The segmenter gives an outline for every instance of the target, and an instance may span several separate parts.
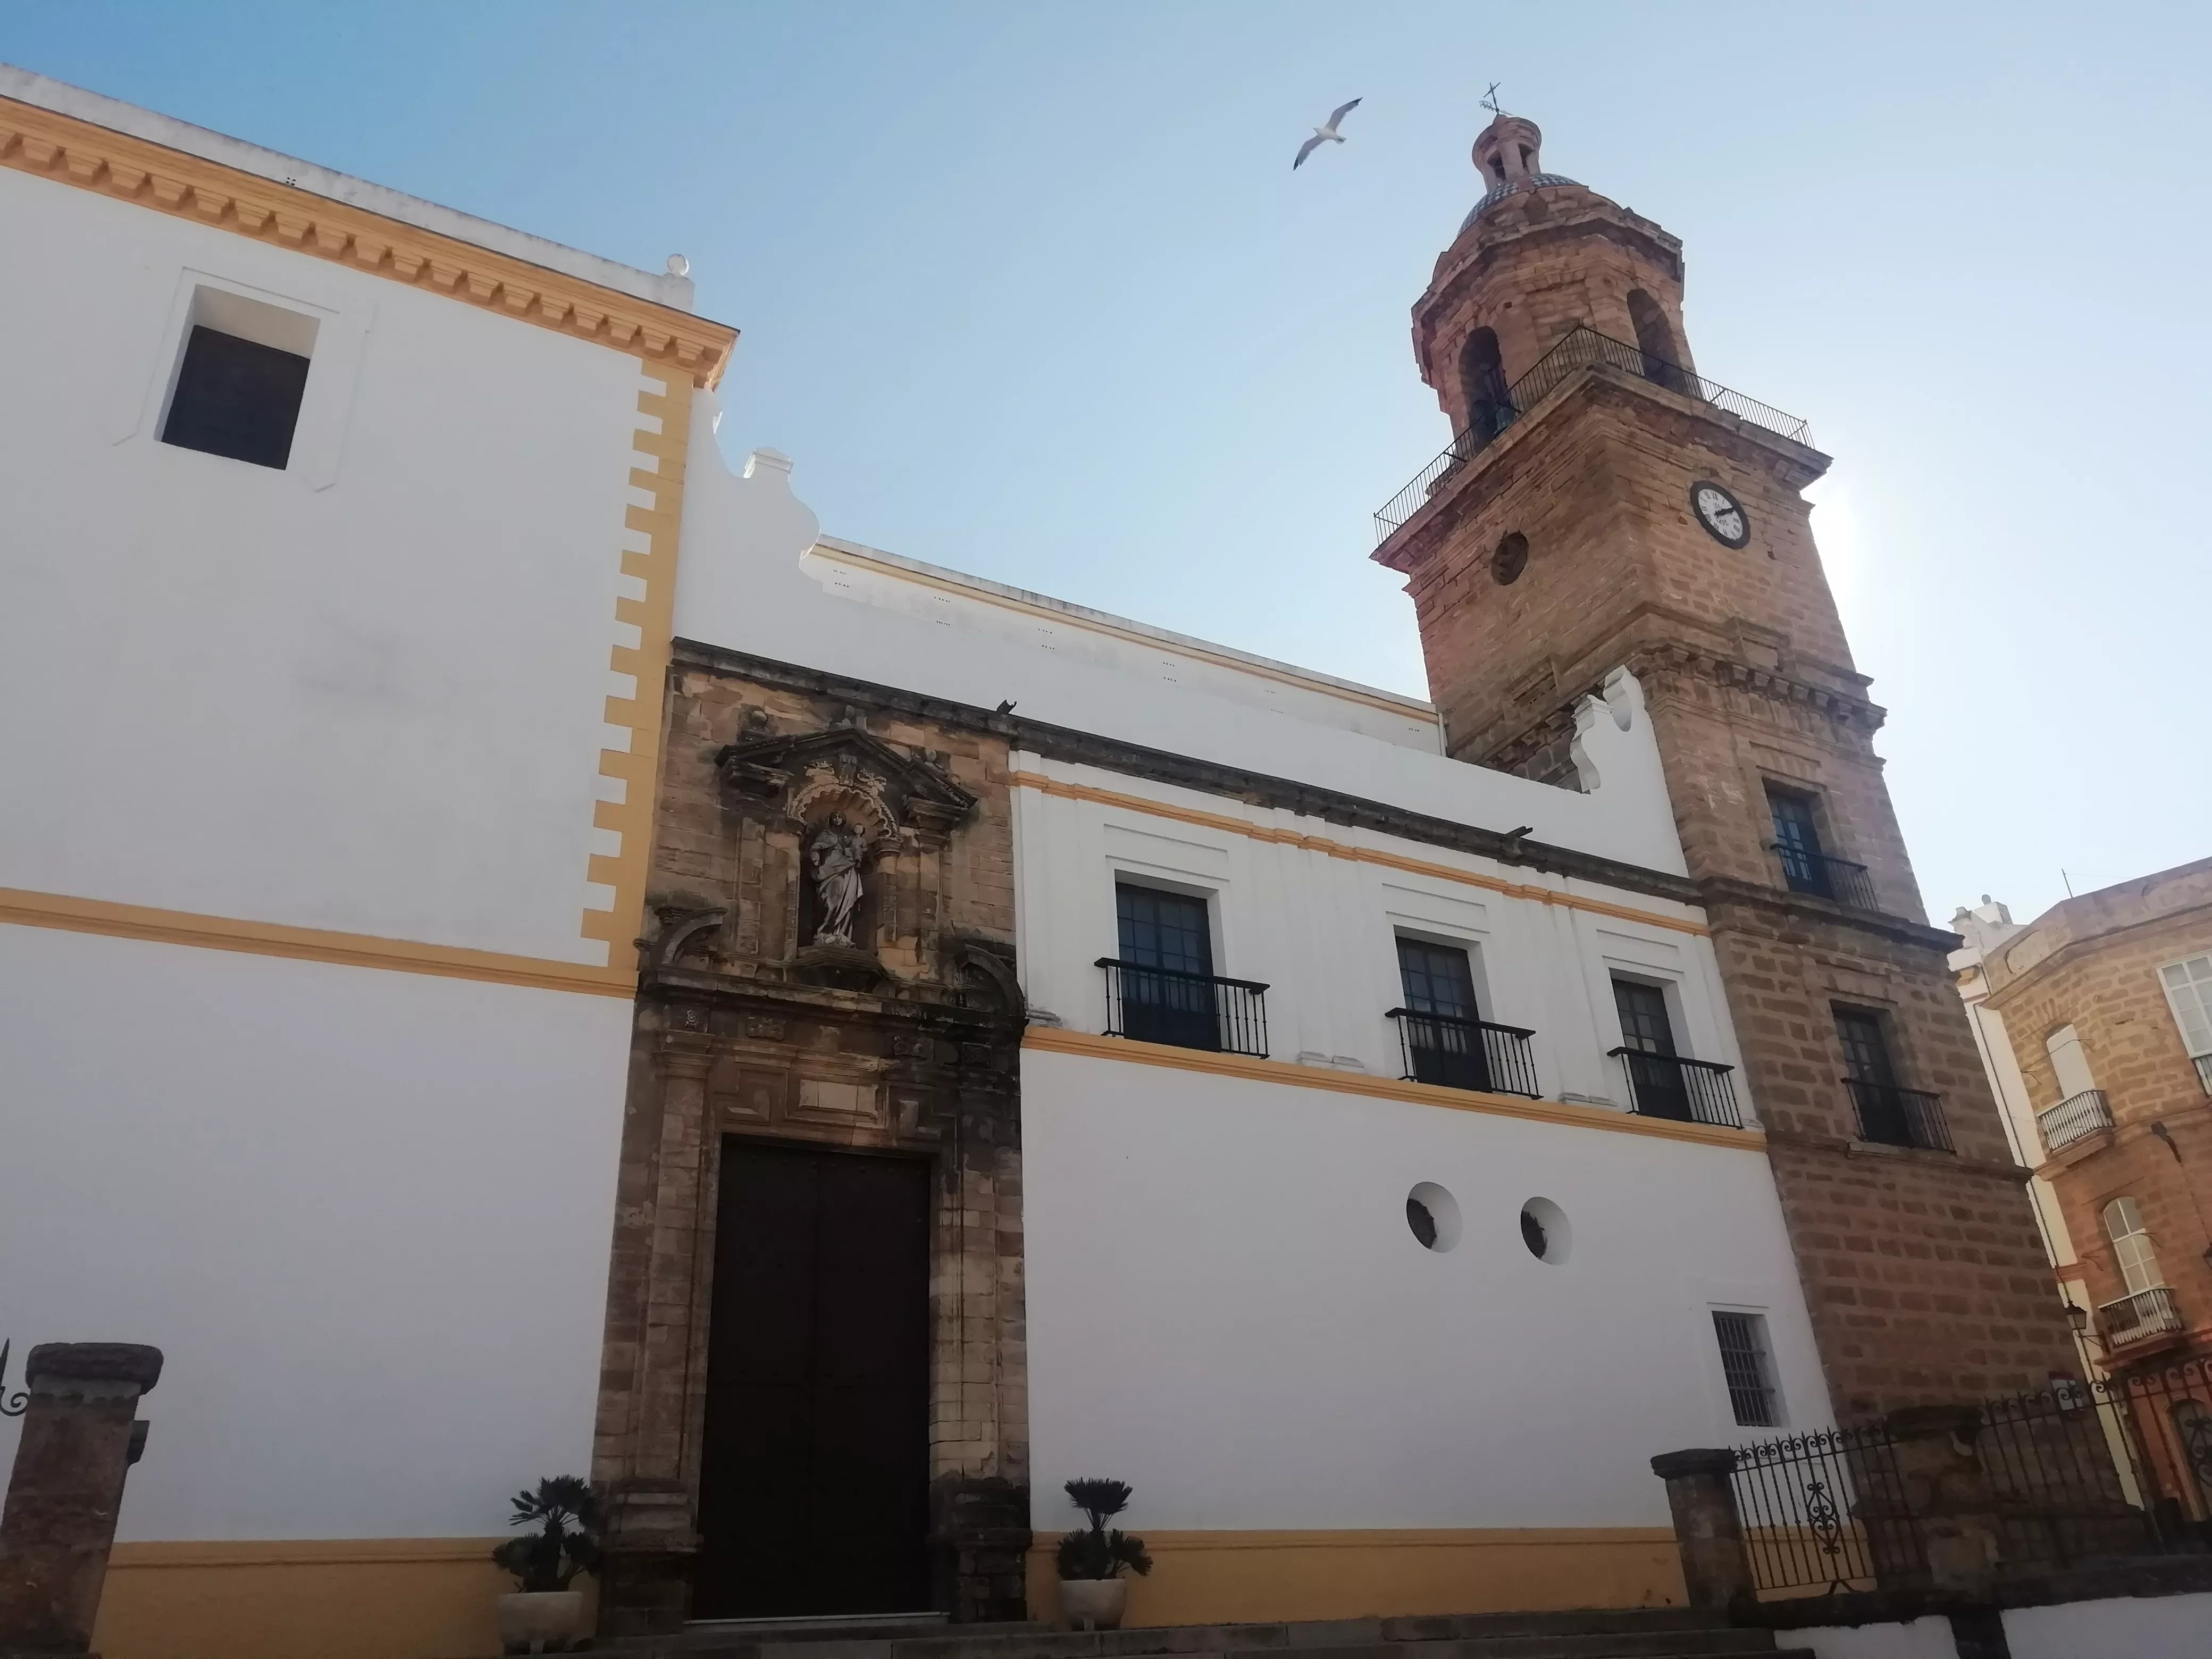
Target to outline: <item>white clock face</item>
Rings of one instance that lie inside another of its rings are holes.
[[[1714,483],[1701,483],[1693,486],[1691,494],[1692,507],[1703,526],[1717,539],[1732,547],[1741,547],[1748,539],[1748,520],[1744,509],[1728,491]]]

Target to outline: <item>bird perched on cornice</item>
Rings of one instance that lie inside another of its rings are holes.
[[[1293,170],[1297,169],[1318,146],[1326,142],[1345,143],[1345,139],[1338,129],[1339,125],[1347,113],[1358,106],[1362,100],[1356,98],[1335,108],[1325,124],[1316,128],[1313,135],[1300,147],[1293,161]]]

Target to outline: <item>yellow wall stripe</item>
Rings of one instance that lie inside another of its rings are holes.
[[[1700,936],[1709,935],[1710,928],[1701,922],[1529,884],[1519,884],[1445,865],[1294,831],[1255,824],[1243,819],[1057,779],[1036,772],[1013,772],[1012,783],[1049,795],[1116,807],[1237,835],[1270,844],[1294,846],[1342,860],[1387,867],[1491,890],[1504,896],[1540,902]]]
[[[635,996],[637,978],[633,971],[373,936],[246,921],[12,889],[0,889],[0,923],[382,969],[626,998]]]
[[[1024,1047],[1030,1050],[1175,1069],[1481,1114],[1748,1151],[1764,1150],[1764,1133],[1636,1115],[1605,1108],[1468,1091],[1273,1060],[1184,1048],[1033,1024],[1024,1032]]]

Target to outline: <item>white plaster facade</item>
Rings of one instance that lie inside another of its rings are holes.
[[[1016,752],[1017,962],[1036,1024],[1073,1034],[1107,1030],[1101,957],[1116,955],[1115,878],[1121,875],[1207,897],[1218,974],[1267,983],[1269,1055],[1293,1065],[1264,1079],[1030,1047],[1022,1075],[1033,1521],[1046,1534],[1065,1526],[1064,1480],[1105,1472],[1136,1486],[1133,1524],[1188,1530],[1663,1527],[1667,1506],[1648,1462],[1655,1451],[1753,1437],[1733,1417],[1710,1315],[1721,1307],[1762,1314],[1785,1428],[1833,1421],[1771,1173],[1754,1136],[1730,1146],[1346,1091],[1347,1079],[1399,1079],[1397,932],[1472,947],[1486,1018],[1531,1029],[1543,1096],[1628,1121],[1613,972],[1663,985],[1684,1054],[1733,1066],[1738,1055],[1701,914],[1688,905],[1100,767]],[[1624,674],[1581,712],[1581,793],[1446,759],[1426,706],[820,537],[779,455],[759,454],[732,475],[707,440],[715,416],[702,395],[690,479],[675,631],[684,638],[986,708],[1012,699],[1021,718],[1547,842],[1670,875],[1685,868],[1638,686]],[[1464,1221],[1455,1249],[1429,1252],[1408,1231],[1405,1200],[1417,1182],[1444,1187]],[[1569,1261],[1537,1261],[1521,1241],[1519,1212],[1532,1197],[1558,1204],[1574,1236]]]
[[[518,1486],[589,1466],[630,1010],[626,979],[581,924],[605,900],[589,861],[621,849],[594,815],[623,787],[599,775],[629,731],[607,725],[611,651],[639,633],[619,620],[640,420],[640,358],[303,252],[9,167],[0,180],[0,1332],[15,1348],[54,1340],[150,1341],[167,1355],[121,1528],[126,1540],[463,1537],[497,1534]],[[163,443],[162,420],[188,325],[241,301],[280,312],[311,362],[289,464],[265,467]],[[43,107],[461,237],[477,222],[14,70],[0,95]],[[531,258],[550,244],[483,228],[503,254]],[[546,260],[593,282],[621,269],[566,253]],[[624,292],[687,298],[659,277],[627,272]]]

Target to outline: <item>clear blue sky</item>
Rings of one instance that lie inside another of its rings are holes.
[[[678,250],[691,258],[703,311],[744,331],[726,391],[725,448],[782,447],[828,532],[1398,690],[1425,690],[1411,613],[1394,577],[1369,563],[1370,515],[1449,435],[1411,361],[1407,313],[1478,190],[1467,155],[1486,82],[1547,131],[1546,163],[1662,222],[1686,241],[1690,335],[1706,374],[1805,417],[1836,462],[1815,520],[1860,665],[1892,716],[1879,742],[1933,916],[1990,890],[2026,918],[2062,896],[2062,866],[2082,890],[2212,853],[2212,588],[2200,502],[2212,434],[2210,9],[2199,5],[1194,3],[130,4],[0,0],[0,58],[648,269]],[[1356,94],[1347,145],[1288,169],[1306,129]]]

